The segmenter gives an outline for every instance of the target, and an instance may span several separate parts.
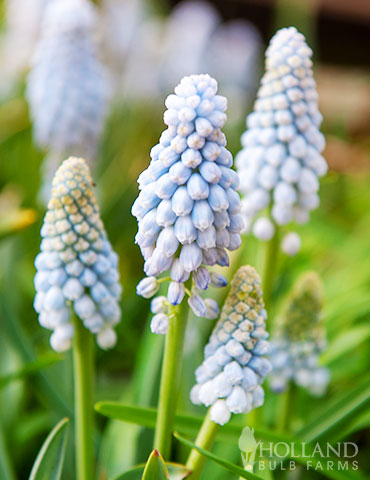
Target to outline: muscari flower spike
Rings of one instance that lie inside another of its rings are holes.
[[[241,244],[240,233],[244,225],[240,210],[240,200],[236,189],[239,183],[238,175],[231,168],[233,162],[231,153],[225,148],[226,139],[221,130],[226,120],[227,99],[217,94],[217,82],[207,74],[184,77],[175,89],[175,93],[168,96],[166,100],[167,109],[164,115],[164,122],[169,126],[162,134],[159,142],[151,151],[151,161],[149,166],[140,176],[138,182],[141,191],[132,208],[132,213],[138,220],[138,231],[136,239],[145,260],[144,269],[147,277],[138,284],[137,293],[147,298],[153,297],[159,288],[158,276],[169,270],[171,282],[168,288],[167,301],[161,303],[160,311],[156,300],[151,310],[156,314],[171,314],[171,306],[179,305],[187,294],[189,305],[198,317],[218,318],[218,305],[210,299],[203,300],[199,293],[210,285],[221,287],[227,284],[225,277],[214,272],[210,273],[207,267],[215,265],[227,266],[229,261],[226,249],[235,251]],[[193,285],[184,285],[190,278]],[[166,333],[162,327],[157,333]],[[164,325],[163,316],[160,325]],[[158,324],[156,317],[153,323]]]
[[[270,359],[273,366],[272,372],[269,378],[271,387],[274,391],[278,393],[286,389],[290,381],[294,381],[298,385],[306,389],[313,395],[322,395],[326,390],[330,377],[329,369],[319,365],[319,357],[326,344],[322,313],[323,295],[321,280],[315,272],[308,272],[299,279],[291,294],[279,319],[276,333],[271,341]]]
[[[61,154],[61,159],[70,154],[85,156],[89,161],[94,156],[98,141],[104,125],[104,121],[108,104],[109,86],[107,71],[99,59],[93,37],[97,21],[95,7],[87,0],[53,0],[47,4],[43,18],[40,36],[32,62],[32,66],[27,82],[27,94],[34,126],[34,137],[39,145],[55,154]]]
[[[260,406],[264,403],[264,392],[261,386],[266,376],[271,370],[270,361],[265,357],[269,349],[268,334],[265,326],[267,315],[263,302],[260,277],[252,266],[244,266],[238,270],[231,284],[231,288],[222,310],[221,316],[214,329],[204,351],[205,359],[195,373],[197,383],[192,389],[190,395],[191,401],[195,404],[202,404],[211,408],[210,413],[211,420],[222,425],[228,422],[232,414],[247,413]]]
[[[312,50],[307,46],[304,36],[293,27],[280,29],[272,39],[266,53],[266,71],[262,79],[254,109],[247,117],[247,130],[242,137],[243,148],[236,157],[236,163],[241,181],[240,190],[243,195],[242,208],[246,223],[256,237],[262,240],[270,240],[275,232],[275,225],[286,225],[291,222],[306,223],[309,218],[309,212],[319,206],[319,178],[327,173],[327,163],[321,154],[325,146],[324,136],[319,130],[323,118],[318,109],[318,96],[312,70]],[[298,251],[300,244],[296,237],[289,236],[282,244],[282,250],[292,256]],[[265,209],[270,210],[266,217]]]
[[[42,239],[40,252],[35,259],[36,273],[34,281],[37,294],[33,305],[39,316],[39,321],[42,326],[54,331],[50,339],[51,347],[57,351],[65,351],[71,347],[73,335],[73,326],[70,309],[83,321],[84,326],[97,336],[97,344],[104,349],[112,347],[116,342],[116,335],[113,327],[119,322],[121,314],[119,304],[121,293],[118,269],[118,256],[113,251],[100,218],[99,209],[93,191],[93,184],[87,164],[83,159],[72,157],[63,162],[57,171],[53,180],[51,197],[41,232]]]

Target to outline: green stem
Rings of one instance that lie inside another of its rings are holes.
[[[279,248],[279,232],[277,226],[275,233],[271,240],[269,240],[266,246],[266,250],[264,263],[262,283],[265,306],[266,310],[269,312],[270,305],[272,293],[274,289],[277,268]]]
[[[289,433],[291,424],[292,417],[294,410],[295,388],[294,384],[290,383],[288,386],[286,391],[281,394],[278,404],[277,421],[277,430],[282,433]]]
[[[182,358],[186,325],[187,321],[188,307],[187,303],[183,302],[182,304],[174,308],[174,313],[170,319],[168,331],[166,335],[165,349],[164,353],[161,378],[159,398],[158,413],[155,432],[154,446],[161,454],[165,459],[169,459],[172,439],[172,433],[179,389],[180,383]]]
[[[206,450],[210,450],[220,426],[212,421],[210,418],[210,409],[209,409],[200,429],[197,437],[195,443],[197,446]],[[186,468],[192,472],[191,477],[192,480],[195,480],[199,478],[203,468],[206,458],[196,450],[194,448],[190,453],[190,454],[186,463]]]
[[[93,379],[94,375],[93,352],[93,336],[84,326],[80,319],[73,315],[74,321],[74,344],[73,349],[74,371],[75,399],[75,431],[76,453],[76,480],[92,480],[94,476],[93,426]]]

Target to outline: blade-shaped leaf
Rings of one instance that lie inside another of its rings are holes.
[[[169,479],[169,474],[165,463],[163,459],[158,450],[153,450],[145,466],[142,478],[142,480],[165,480]]]
[[[151,429],[155,427],[157,411],[153,408],[141,407],[126,405],[116,402],[100,402],[95,407],[98,412],[111,418],[115,418],[130,423],[136,423]],[[283,434],[267,431],[255,428],[255,436],[263,440],[276,443],[281,442],[289,445],[294,442],[294,456],[292,459],[308,468],[314,469],[317,463],[313,455],[314,445],[302,444],[302,440],[307,440],[300,436],[290,436]],[[175,429],[182,434],[196,436],[203,421],[203,417],[189,415],[177,414],[175,420]],[[245,428],[245,420],[240,414],[241,420],[240,424],[234,423],[229,423],[225,425],[220,429],[217,437],[218,439],[236,444],[244,426]],[[330,478],[340,480],[350,479],[357,480],[362,480],[366,477],[359,471],[341,471],[335,469],[336,461],[333,467],[326,468],[324,463],[321,473]],[[291,457],[282,455],[275,459],[278,462]],[[327,462],[333,459],[328,457]]]
[[[58,423],[50,433],[42,446],[33,466],[29,479],[30,480],[60,480],[62,472],[64,460],[67,437],[68,433],[69,419],[65,418]]]
[[[170,462],[166,464],[168,471],[170,480],[183,480],[189,476],[191,472],[183,465],[178,464]],[[114,480],[141,480],[145,468],[145,464],[141,464],[133,468],[114,478]]]
[[[33,347],[23,328],[23,326],[18,317],[14,312],[8,303],[4,301],[4,296],[0,296],[0,318],[4,320],[1,326],[2,332],[6,334],[13,346],[25,363],[36,361],[37,357]],[[51,377],[45,371],[41,370],[35,373],[35,392],[37,393],[41,391],[45,399],[52,404],[53,408],[58,410],[63,415],[73,417],[73,410],[64,393],[57,386]]]
[[[370,376],[368,376],[360,385],[348,391],[338,399],[324,408],[316,418],[299,431],[295,433],[296,436],[308,442],[317,440],[323,438],[335,439],[337,435],[341,432],[346,425],[369,407],[370,403]]]
[[[1,426],[0,427],[0,477],[9,480],[15,480],[16,476],[11,458],[6,444],[6,440]]]
[[[11,382],[17,379],[27,376],[32,375],[60,361],[61,361],[61,357],[53,354],[48,354],[26,364],[19,369],[6,375],[0,376],[0,389],[7,385]]]
[[[366,341],[370,338],[370,325],[360,325],[356,326],[352,326],[350,330],[347,330],[338,335],[331,343],[327,350],[321,355],[321,362],[325,364],[333,363],[337,358],[347,353],[356,348],[361,344]]]
[[[141,480],[145,465],[139,465],[131,469],[116,477],[115,478],[114,480]]]
[[[248,480],[262,480],[262,478],[250,472],[248,472],[242,468],[211,453],[199,447],[189,440],[183,437],[176,433],[174,435],[180,442],[189,447],[196,450],[200,453],[214,462],[218,464],[227,470],[239,476]]]
[[[105,416],[130,423],[138,424],[147,428],[155,428],[157,413],[156,408],[127,405],[119,402],[98,402],[95,406],[96,411]],[[175,421],[175,429],[182,434],[195,436],[202,424],[204,418],[200,416],[181,414],[176,414]],[[228,423],[219,431],[218,438],[226,441],[237,442],[242,430],[245,426],[245,418],[240,414],[240,420],[235,421],[235,423]],[[274,441],[283,441],[288,442],[292,440],[291,437],[256,428],[255,433],[262,439]]]
[[[192,473],[183,465],[182,465],[174,463],[166,463],[167,468],[169,473],[170,480],[182,480],[188,477]]]
[[[265,458],[260,458],[258,462],[257,463],[257,468],[256,473],[264,480],[273,480],[274,476],[273,477],[273,472],[274,471],[270,470],[268,460]],[[259,466],[263,465],[263,468]]]

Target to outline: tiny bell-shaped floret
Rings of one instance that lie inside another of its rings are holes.
[[[235,159],[241,181],[239,189],[242,194],[242,211],[246,224],[257,238],[268,241],[274,234],[274,225],[283,226],[292,222],[303,223],[308,222],[309,212],[319,206],[319,178],[327,173],[327,164],[321,154],[325,146],[325,139],[319,129],[322,121],[322,116],[318,109],[318,97],[312,70],[312,50],[307,46],[304,36],[293,27],[281,29],[274,35],[266,52],[266,70],[261,82],[253,112],[247,116],[247,129],[242,138],[242,149]],[[300,245],[291,238],[282,245],[282,250],[292,256]],[[271,219],[259,216],[266,208],[270,207]]]
[[[281,314],[278,318],[277,330],[271,342],[270,358],[273,368],[270,378],[270,385],[275,392],[280,392],[285,390],[290,381],[294,381],[298,385],[308,390],[311,394],[319,396],[325,392],[330,379],[330,374],[327,368],[320,366],[319,357],[326,344],[322,313],[323,303],[323,288],[319,276],[313,272],[307,272],[300,277],[288,298]]]
[[[211,420],[221,425],[225,424],[230,420],[231,414],[246,413],[263,404],[263,390],[260,385],[271,369],[270,363],[265,356],[268,352],[269,342],[266,341],[268,335],[265,329],[265,324],[267,316],[263,303],[260,278],[252,266],[244,266],[239,269],[232,281],[230,291],[223,307],[220,318],[213,331],[204,351],[205,358],[203,364],[196,370],[196,384],[191,391],[190,398],[193,403],[211,407],[210,412]]]
[[[163,335],[167,333],[169,324],[169,317],[164,313],[158,313],[152,318],[150,326],[151,330],[153,333]]]
[[[226,148],[226,139],[221,130],[225,123],[227,102],[225,98],[217,94],[217,82],[207,74],[184,76],[172,95],[167,96],[164,120],[168,127],[161,135],[159,143],[151,151],[151,161],[147,169],[140,175],[138,180],[140,192],[132,208],[132,214],[138,219],[138,231],[136,239],[145,260],[144,273],[152,279],[168,272],[171,280],[167,294],[167,301],[174,306],[179,305],[187,295],[189,305],[197,316],[215,318],[217,309],[211,301],[207,305],[199,294],[210,285],[219,287],[227,285],[225,277],[212,274],[208,268],[214,265],[229,266],[227,250],[236,250],[241,244],[240,234],[245,225],[240,214],[240,200],[236,189],[239,184],[239,177],[232,169],[232,155]],[[148,298],[156,293],[153,280],[144,279],[138,284],[137,293]]]
[[[137,294],[145,298],[149,298],[153,297],[158,290],[159,289],[159,285],[157,279],[154,277],[147,277],[142,280],[139,283],[136,288],[136,290]]]
[[[116,342],[116,335],[113,328],[120,320],[121,314],[119,304],[121,289],[119,282],[118,257],[113,250],[105,232],[93,190],[93,184],[87,164],[83,159],[71,157],[60,166],[53,179],[51,195],[41,232],[42,239],[40,252],[35,259],[36,273],[34,281],[36,292],[34,306],[39,316],[39,321],[42,326],[53,331],[50,341],[52,348],[57,351],[64,351],[71,347],[73,336],[73,326],[71,316],[71,308],[81,320],[86,328],[97,335],[97,342],[102,349],[111,348]]]
[[[284,253],[289,256],[293,256],[297,254],[300,249],[301,245],[301,240],[299,235],[295,232],[290,232],[285,235],[282,240],[281,244],[281,248]]]

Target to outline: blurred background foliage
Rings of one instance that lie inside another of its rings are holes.
[[[289,288],[301,272],[314,269],[322,275],[325,289],[325,319],[329,343],[321,361],[330,368],[332,379],[328,393],[321,399],[313,399],[300,389],[291,422],[297,430],[338,394],[349,390],[370,371],[370,194],[370,69],[367,47],[358,38],[370,38],[370,18],[368,2],[266,1],[215,1],[205,6],[218,21],[244,18],[252,21],[253,61],[246,66],[249,77],[235,86],[229,77],[221,83],[221,94],[232,92],[226,133],[230,150],[235,154],[240,148],[239,140],[261,70],[264,45],[277,26],[293,24],[308,35],[308,43],[316,47],[316,77],[324,119],[323,130],[327,138],[326,156],[331,170],[321,183],[321,205],[308,224],[300,229],[303,241],[302,249],[295,258],[281,258],[272,316],[276,314]],[[128,1],[108,0],[102,3],[103,14],[101,38],[107,46],[107,31],[111,38],[106,60],[111,65],[115,90],[94,173],[104,222],[114,248],[120,256],[120,270],[124,291],[122,301],[122,321],[117,328],[119,343],[111,352],[96,351],[97,372],[96,400],[120,400],[137,405],[154,406],[157,398],[163,338],[151,334],[148,327],[149,301],[136,296],[135,288],[142,275],[142,257],[134,242],[136,223],[129,210],[137,194],[136,178],[147,165],[151,146],[155,144],[162,130],[163,99],[183,73],[196,73],[179,69],[167,80],[169,65],[164,65],[154,44],[151,52],[145,50],[152,41],[161,39],[170,23],[181,22],[171,10],[176,2],[131,2],[131,14]],[[60,418],[72,415],[72,379],[70,354],[52,354],[48,343],[49,333],[39,326],[33,307],[33,261],[39,249],[39,233],[45,209],[38,193],[42,184],[40,168],[45,154],[34,145],[24,92],[24,74],[27,70],[27,60],[13,72],[4,48],[15,48],[9,54],[19,55],[22,42],[9,44],[9,28],[4,19],[4,2],[1,2],[3,32],[0,116],[0,479],[27,478],[43,439]],[[151,447],[151,431],[98,417],[96,437],[103,478],[111,478],[135,464],[146,460]],[[189,405],[188,394],[196,367],[212,325],[208,320],[192,319],[187,336],[180,410],[203,413],[203,409]],[[370,412],[363,412],[342,434],[360,446],[359,465],[369,472],[368,453],[370,446]],[[254,239],[246,237],[241,262],[259,264],[259,246]],[[262,415],[266,425],[271,425],[277,402],[275,395],[268,391]],[[240,454],[236,440],[234,444],[216,444],[214,450],[238,463]],[[222,479],[235,478],[208,462],[203,478]],[[155,65],[161,82],[140,87],[140,82]],[[73,478],[73,455],[70,446],[63,478]],[[121,6],[121,24],[109,24],[109,10],[118,12]],[[321,478],[319,473],[302,470],[300,478]],[[130,33],[131,37],[116,44],[114,35]],[[344,44],[362,49],[363,56],[357,51],[341,50]],[[179,460],[184,458],[184,448],[176,444]],[[201,59],[195,68],[203,69],[205,60]],[[343,3],[354,7],[351,16]],[[346,21],[348,30],[339,28]]]

